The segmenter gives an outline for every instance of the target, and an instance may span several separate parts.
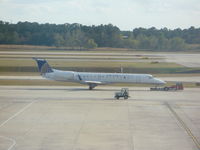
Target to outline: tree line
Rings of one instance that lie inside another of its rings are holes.
[[[126,48],[134,49],[157,50],[157,51],[164,50],[172,50],[170,51],[184,50],[190,48],[188,45],[196,45],[200,44],[200,28],[191,27],[187,29],[180,29],[180,28],[172,30],[165,28],[161,29],[157,29],[153,27],[148,29],[142,28],[137,28],[130,31],[122,31],[117,27],[110,24],[106,25],[90,26],[83,25],[75,23],[73,24],[51,24],[47,23],[45,24],[41,24],[34,22],[19,22],[15,24],[7,22],[0,21],[0,44],[15,44],[38,45],[55,46],[60,47],[62,46],[72,48],[89,49],[99,47],[103,47]]]

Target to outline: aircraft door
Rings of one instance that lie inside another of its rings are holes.
[[[78,81],[82,81],[83,80],[80,74],[76,73],[75,75],[74,73],[74,80]]]

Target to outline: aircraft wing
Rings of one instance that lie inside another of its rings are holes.
[[[99,81],[83,81],[87,84],[96,84],[94,85],[105,84]]]
[[[102,84],[106,84],[105,83],[98,81],[84,81],[84,83],[89,85],[89,89],[91,90],[98,85]]]

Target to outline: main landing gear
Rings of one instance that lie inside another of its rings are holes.
[[[95,89],[94,88],[98,85],[94,84],[89,84],[89,90]]]

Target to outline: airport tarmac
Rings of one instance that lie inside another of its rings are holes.
[[[127,100],[116,100],[113,98],[116,91],[120,90],[121,87],[101,86],[92,91],[89,90],[85,87],[69,86],[71,87],[59,86],[0,86],[0,150],[91,150],[180,150],[200,150],[200,98],[200,88],[187,88],[183,91],[164,92],[160,91],[151,91],[147,88],[142,87],[129,87],[131,99]]]

